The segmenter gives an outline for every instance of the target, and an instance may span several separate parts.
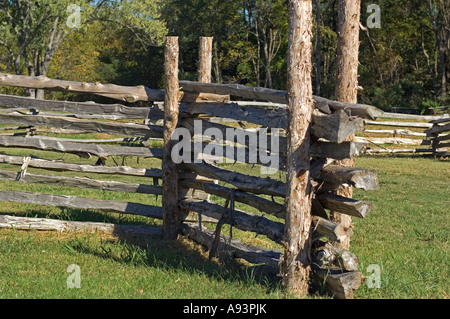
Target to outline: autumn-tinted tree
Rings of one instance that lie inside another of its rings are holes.
[[[136,1],[117,1],[31,0],[1,0],[0,5],[0,31],[3,36],[0,43],[9,55],[9,62],[17,75],[25,73],[36,76],[47,74],[50,65],[58,49],[68,36],[75,32],[88,32],[87,27],[94,21],[108,21],[127,28],[145,45],[162,43],[166,30],[163,21],[159,19],[159,1],[154,0]]]

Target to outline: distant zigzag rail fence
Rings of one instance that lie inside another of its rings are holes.
[[[450,146],[450,118],[448,114],[440,116],[425,116],[394,113],[385,113],[382,118],[375,120],[365,120],[366,127],[364,132],[358,134],[356,140],[362,142],[368,143],[367,154],[390,154],[413,153],[443,157],[449,155],[448,149]]]
[[[165,185],[160,182],[166,174],[163,149],[150,147],[149,139],[163,139],[166,128],[159,123],[166,117],[160,106],[170,92],[142,87],[127,87],[104,84],[92,84],[57,80],[41,77],[28,77],[0,73],[0,85],[96,94],[125,102],[145,101],[154,102],[152,107],[132,107],[119,104],[107,104],[38,100],[18,96],[0,95],[0,124],[12,125],[0,128],[5,132],[16,132],[0,134],[0,148],[18,148],[76,154],[83,158],[98,157],[98,165],[84,165],[38,158],[0,154],[0,163],[22,166],[17,172],[0,170],[0,179],[20,183],[40,183],[74,187],[101,189],[108,191],[162,195]],[[343,249],[337,249],[332,245],[353,235],[352,229],[330,221],[328,211],[335,211],[363,219],[374,207],[372,203],[338,196],[334,193],[344,184],[369,191],[378,188],[377,171],[337,166],[334,161],[362,155],[368,147],[366,143],[346,141],[348,137],[364,130],[364,121],[374,121],[384,114],[380,109],[367,105],[342,103],[314,96],[315,106],[312,129],[311,172],[314,196],[312,204],[314,234],[313,265],[314,276],[325,284],[336,298],[352,298],[354,290],[361,286],[364,277],[358,270],[358,258],[352,253]],[[211,256],[223,251],[252,263],[277,268],[283,251],[254,246],[221,233],[221,225],[228,224],[233,228],[265,236],[277,244],[283,245],[286,185],[281,179],[249,175],[232,170],[234,166],[221,167],[206,159],[199,163],[182,163],[177,166],[177,214],[180,231],[186,236],[208,248]],[[286,109],[278,106],[287,104],[286,92],[238,85],[180,81],[178,126],[194,133],[193,121],[202,121],[202,153],[209,144],[222,142],[214,139],[207,129],[214,128],[216,132],[225,132],[231,120],[242,125],[237,129],[247,133],[286,127]],[[0,201],[6,201],[76,208],[137,215],[157,219],[163,219],[164,200],[161,207],[129,202],[1,190]],[[149,238],[162,238],[163,228],[155,227],[67,221],[0,215],[0,227],[13,227],[17,229],[68,230],[100,230],[118,236],[143,236]],[[28,167],[54,171],[134,176],[143,179],[143,183],[131,183],[97,180],[84,177],[67,177],[26,173]],[[162,166],[142,169],[124,165],[106,166],[104,160],[114,156],[162,159]],[[77,134],[91,132],[122,136],[120,138],[96,140],[77,140],[61,137],[49,137],[37,135],[44,132]],[[282,157],[286,152],[286,138],[281,134],[279,142],[280,172],[286,172]],[[236,149],[243,148],[248,151],[248,142],[224,141]],[[250,213],[234,207],[235,201],[260,212]],[[210,194],[225,199],[225,205],[220,205],[212,200]],[[122,141],[136,141],[141,146],[119,146]],[[245,102],[232,102],[231,97],[249,100]],[[207,229],[208,222],[215,224],[215,230]],[[248,172],[253,167],[244,160]],[[244,129],[250,123],[254,124],[252,129]],[[256,101],[263,101],[267,104],[262,107]]]

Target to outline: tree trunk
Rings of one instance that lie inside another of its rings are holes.
[[[317,59],[316,72],[316,90],[315,95],[320,96],[321,92],[321,63],[322,65],[321,56],[321,27],[320,29],[321,23],[320,4],[320,0],[316,0],[316,18],[317,26],[316,47],[316,55]]]
[[[440,59],[439,57],[440,65],[441,87],[441,91],[440,98],[443,104],[444,103],[446,102],[447,92],[447,79],[446,64],[445,59],[446,61],[446,55],[448,54],[446,46],[444,26],[442,24],[439,28],[439,35],[438,39],[439,43],[439,49]]]
[[[308,291],[308,282],[310,273],[311,251],[311,233],[312,235],[310,164],[309,150],[313,107],[311,72],[312,20],[312,0],[289,0],[289,15],[290,19],[288,55],[288,94],[289,98],[287,135],[288,143],[287,185],[285,207],[286,207],[285,246],[284,254],[280,264],[280,270],[283,282],[283,287],[286,293],[301,297],[306,295]]]
[[[179,108],[178,109],[179,97],[178,66],[179,49],[178,42],[178,37],[166,37],[165,54],[166,93],[164,107],[165,114],[164,119],[164,150],[162,166],[163,172],[163,192],[162,196],[163,210],[163,222],[164,238],[170,240],[176,240],[178,235],[178,170],[177,166],[173,161],[171,157],[172,150],[174,143],[172,136],[177,126],[178,122]]]
[[[337,101],[349,103],[357,103],[358,85],[358,68],[359,60],[358,60],[360,41],[359,40],[361,0],[339,0],[338,5],[338,30],[337,69],[335,95]],[[352,227],[352,222],[351,217],[334,212],[331,212],[331,219],[337,223],[341,224],[346,228]],[[337,194],[349,198],[353,197],[353,191],[352,187],[345,187],[342,191],[338,191]],[[341,160],[339,164],[345,167],[354,167],[354,159]],[[336,247],[340,248],[349,249],[350,245],[350,238],[341,243],[336,243]],[[354,136],[350,136],[348,140],[352,140]]]
[[[265,70],[266,74],[265,81],[265,87],[268,88],[272,88],[273,86],[272,82],[271,67],[271,63],[272,57],[269,51],[269,43],[267,35],[267,31],[263,30],[263,48],[265,59]]]
[[[219,58],[217,44],[216,42],[214,45],[214,66],[215,82],[218,83],[222,83],[222,79],[221,74],[219,63]]]
[[[199,82],[204,83],[211,83],[212,61],[212,55],[213,37],[200,37],[199,64]]]

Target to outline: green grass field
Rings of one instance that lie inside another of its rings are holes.
[[[250,265],[244,265],[226,258],[207,260],[207,255],[202,248],[185,239],[175,243],[157,241],[141,246],[94,234],[59,234],[55,232],[28,232],[2,229],[0,233],[0,298],[173,298],[180,299],[201,298],[214,299],[223,298],[254,299],[283,297],[279,277],[268,274]],[[363,157],[357,159],[357,167],[377,169],[379,176],[380,190],[368,192],[356,190],[354,198],[371,201],[377,206],[365,220],[354,219],[355,228],[350,250],[360,258],[360,270],[367,278],[371,275],[369,265],[378,265],[380,269],[381,288],[370,288],[365,283],[355,294],[355,298],[449,298],[450,293],[448,252],[449,248],[450,167],[448,160],[400,156],[390,157]],[[59,217],[75,220],[156,224],[161,223],[131,217],[17,203],[1,203],[0,214],[10,214],[52,218]],[[30,191],[140,202],[148,204],[158,204],[161,199],[151,195],[114,193],[102,191],[8,182],[0,182],[0,189]],[[66,281],[70,274],[66,270],[72,263],[80,266],[81,289],[68,289]],[[274,247],[267,240],[235,231],[235,236],[244,236],[254,244]],[[7,153],[23,156],[23,151],[9,149]],[[65,160],[87,162],[65,154]],[[3,165],[2,169],[19,170],[20,167]],[[121,177],[121,181],[137,181],[129,177]],[[153,163],[143,161],[138,165],[144,167]],[[41,157],[62,156],[49,153]],[[317,294],[310,298],[327,298]],[[30,172],[46,173],[31,168]],[[76,173],[65,173],[66,176],[76,176]],[[104,180],[106,176],[91,176]]]

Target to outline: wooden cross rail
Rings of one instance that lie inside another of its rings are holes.
[[[77,231],[99,233],[118,237],[125,240],[138,238],[153,239],[162,239],[162,227],[155,227],[139,225],[125,225],[83,221],[83,222],[40,218],[18,217],[16,216],[0,215],[0,228],[13,228],[19,230],[57,231],[60,232],[73,232]]]
[[[105,212],[128,214],[160,219],[162,218],[162,211],[161,207],[146,205],[138,203],[116,201],[88,198],[84,198],[72,196],[66,196],[49,194],[35,193],[16,191],[10,191],[2,190],[0,193],[0,201],[5,201],[26,203],[49,206],[64,207],[79,209],[95,210]]]
[[[162,179],[162,173],[161,169],[155,169],[136,168],[125,166],[112,166],[114,167],[102,166],[86,165],[70,163],[66,163],[59,161],[53,161],[41,159],[32,159],[27,166],[31,167],[53,171],[68,171],[84,173],[115,175],[113,174],[140,177],[147,177],[157,179]],[[5,163],[15,165],[23,165],[23,157],[4,155],[0,154],[0,163]]]
[[[91,83],[57,80],[44,77],[32,77],[10,74],[0,73],[0,85],[21,87],[82,93],[90,93],[112,98],[118,100],[126,102],[149,101],[164,101],[165,91],[152,89],[142,86],[131,87],[109,84]],[[262,100],[276,103],[287,104],[287,92],[263,88],[249,87],[232,84],[218,84],[184,81],[180,81],[180,85],[183,92],[218,94],[224,96],[231,95],[243,98],[258,100]],[[377,108],[369,105],[337,102],[320,97],[314,96],[316,107],[323,110],[327,108],[334,110],[349,109],[352,115],[373,120],[383,115],[384,112]]]
[[[287,104],[288,103],[286,91],[282,91],[264,88],[251,87],[235,84],[219,84],[203,83],[187,81],[179,81],[183,91],[201,93],[210,93],[235,96],[241,98],[256,100],[262,100],[275,103]],[[322,109],[326,106],[335,111],[343,109],[348,109],[351,111],[351,115],[369,119],[375,119],[383,115],[383,111],[375,107],[369,105],[338,102],[326,99],[321,97],[313,96],[316,106]]]
[[[101,145],[89,144],[73,142],[69,140],[64,141],[46,140],[45,138],[37,137],[28,137],[0,136],[0,146],[5,147],[11,147],[33,149],[58,152],[75,154],[85,158],[89,158],[92,156],[96,156],[102,158],[106,158],[112,156],[121,156],[125,157],[129,156],[133,156],[145,158],[163,158],[163,150],[158,148],[134,147],[121,146]]]
[[[150,119],[159,120],[163,118],[163,111],[162,111],[155,107],[131,107],[120,104],[102,104],[91,102],[74,102],[62,101],[42,100],[25,97],[13,96],[0,94],[0,105],[5,107],[14,108],[34,109],[40,111],[48,111],[66,113],[74,113],[80,115],[107,115],[114,116],[115,119]]]
[[[103,122],[77,119],[60,116],[30,115],[25,115],[17,113],[8,114],[0,113],[0,122],[19,125],[28,125],[37,126],[52,127],[75,130],[86,132],[94,132],[112,134],[120,134],[126,136],[138,137],[143,136],[150,138],[163,138],[163,130],[162,126],[152,125],[142,125],[131,123]]]

